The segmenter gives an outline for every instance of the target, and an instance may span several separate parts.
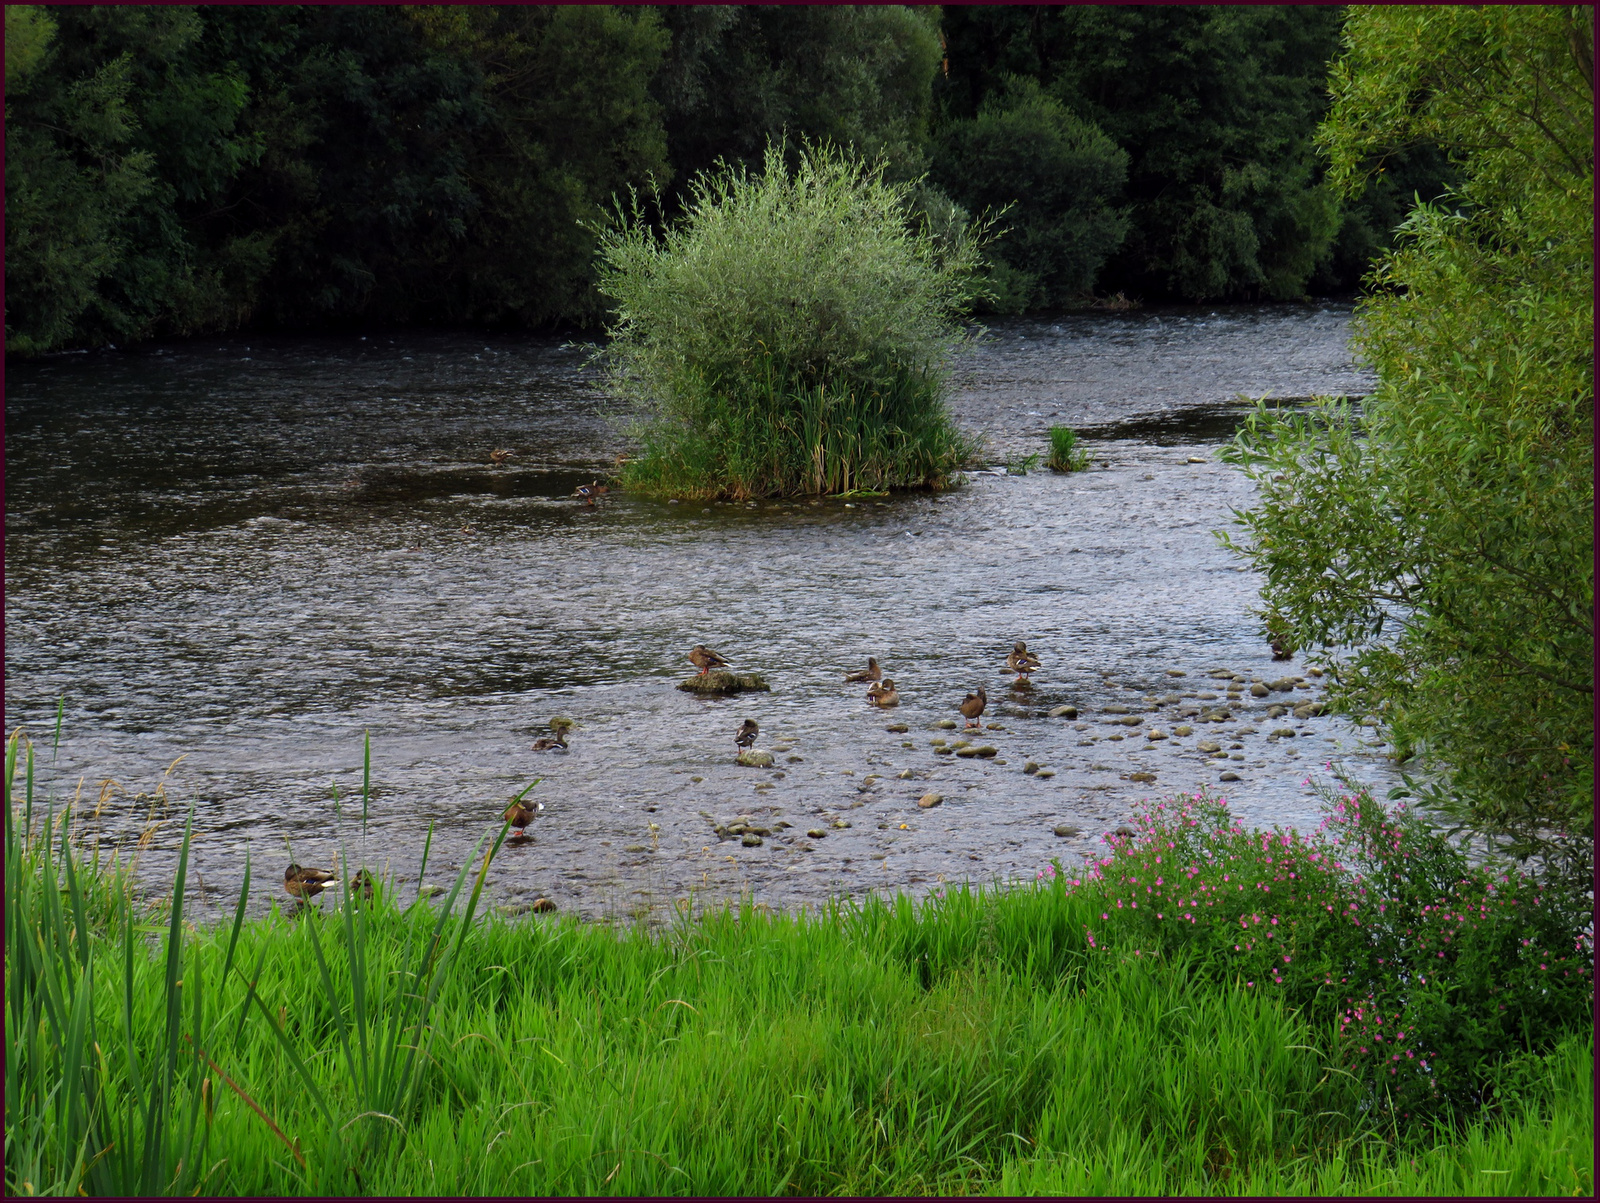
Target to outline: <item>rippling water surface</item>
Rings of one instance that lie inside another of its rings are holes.
[[[994,462],[1044,450],[1052,423],[1083,431],[1095,466],[1076,475],[975,473],[959,491],[859,502],[669,505],[612,493],[590,510],[570,497],[625,450],[581,348],[550,339],[472,335],[200,341],[135,352],[64,356],[7,369],[5,721],[36,739],[41,793],[75,800],[84,831],[128,843],[159,821],[140,866],[153,882],[169,871],[185,803],[196,801],[196,861],[205,898],[222,906],[252,854],[257,909],[275,898],[286,859],[325,866],[336,853],[389,868],[414,890],[430,823],[429,881],[445,881],[517,789],[540,777],[534,839],[497,857],[490,888],[503,904],[542,895],[589,916],[662,915],[689,894],[792,906],[834,895],[1032,876],[1052,857],[1075,859],[1145,796],[1212,783],[1252,822],[1315,825],[1314,779],[1331,759],[1380,784],[1391,774],[1363,733],[1333,719],[1267,718],[1268,703],[1314,698],[1315,689],[1243,698],[1228,723],[1197,723],[1180,708],[1226,703],[1218,669],[1269,681],[1306,670],[1272,662],[1253,614],[1258,583],[1213,537],[1252,488],[1213,456],[1251,397],[1365,393],[1370,380],[1347,348],[1349,309],[1329,305],[1146,312],[1000,322],[967,362],[953,409],[962,426],[986,433]],[[705,701],[675,690],[697,641],[772,682],[771,694]],[[987,688],[994,760],[936,757],[929,744],[969,688]],[[874,654],[900,686],[901,707],[877,712],[841,676]],[[1002,661],[1019,637],[1045,661],[1033,691],[1012,692]],[[732,732],[754,716],[776,770],[736,768]],[[780,831],[757,848],[718,838],[711,823],[743,814]],[[577,720],[569,753],[531,751],[555,714]],[[371,732],[373,790],[363,837],[360,794],[363,733]],[[1113,725],[1110,704],[1143,716],[1139,728]]]

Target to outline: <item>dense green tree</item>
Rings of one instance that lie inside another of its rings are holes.
[[[754,166],[762,162],[768,143],[787,141],[792,157],[803,139],[832,142],[873,160],[884,159],[890,180],[912,179],[924,171],[932,82],[941,62],[937,10],[893,5],[833,6],[700,6],[664,7],[663,18],[674,39],[670,58],[656,85],[665,107],[671,158],[684,181],[721,160]]]
[[[1335,48],[1341,9],[1315,6],[1071,6],[1059,8],[998,7],[947,8],[944,26],[949,45],[949,77],[937,85],[943,121],[970,120],[1012,75],[1034,78],[1077,118],[1097,126],[1129,155],[1127,190],[1130,223],[1127,237],[1100,274],[1098,287],[1156,299],[1283,298],[1300,296],[1329,253],[1341,220],[1333,194],[1321,186],[1311,138],[1325,105],[1326,66]]]
[[[1128,158],[1099,128],[1076,117],[1029,77],[1010,77],[984,100],[975,117],[947,122],[939,135],[931,179],[968,211],[1002,213],[1002,233],[991,254],[990,305],[1011,312],[1064,305],[1088,295],[1106,258],[1118,248],[1128,228],[1127,216],[1115,206],[1126,177]]]
[[[1261,489],[1260,506],[1242,515],[1241,549],[1264,573],[1267,608],[1299,645],[1319,648],[1335,669],[1331,700],[1349,714],[1375,716],[1406,756],[1431,773],[1417,789],[1468,825],[1545,855],[1583,889],[1592,885],[1593,755],[1593,9],[1563,6],[1366,8],[1353,10],[1334,77],[1335,102],[1322,133],[1338,186],[1358,190],[1390,148],[1419,141],[1443,144],[1458,164],[1463,182],[1444,204],[1419,206],[1375,277],[1378,291],[1359,311],[1358,339],[1379,380],[1359,412],[1335,402],[1297,419],[1257,415],[1234,451]]]

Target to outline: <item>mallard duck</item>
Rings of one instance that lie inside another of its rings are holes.
[[[736,746],[743,748],[748,748],[752,747],[759,730],[758,722],[747,718],[742,723],[735,737]]]
[[[587,505],[593,506],[597,497],[608,493],[608,487],[596,481],[586,485],[579,485],[573,494]]]
[[[337,880],[337,874],[325,870],[309,867],[303,867],[291,862],[287,867],[284,876],[284,888],[290,895],[303,900],[317,896],[333,882]]]
[[[489,459],[491,463],[497,465],[505,463],[514,453],[509,449],[492,449],[489,454]]]
[[[366,900],[372,900],[375,888],[375,881],[364,867],[352,877],[349,885],[350,893]]]
[[[984,688],[980,687],[974,692],[968,693],[959,707],[960,711],[967,720],[966,726],[970,728],[980,726],[978,720],[986,708],[987,702],[987,696]]]
[[[878,687],[880,691],[875,700],[874,704],[881,708],[890,708],[898,705],[900,700],[895,681],[886,678]]]
[[[844,679],[848,683],[877,682],[882,681],[882,671],[875,657],[869,656],[866,669],[847,674]]]
[[[532,749],[537,752],[547,751],[556,748],[566,750],[568,745],[563,735],[559,733],[553,737],[541,737],[534,742]]]
[[[688,656],[689,661],[701,670],[698,675],[707,675],[712,668],[723,668],[729,666],[729,662],[714,651],[701,644],[695,644]]]
[[[1013,650],[1006,660],[1007,668],[1019,674],[1016,681],[1021,682],[1025,680],[1031,672],[1036,671],[1041,667],[1041,663],[1037,656],[1028,651],[1024,642],[1020,640],[1014,644]]]
[[[503,813],[503,818],[516,830],[516,838],[526,838],[525,829],[539,810],[543,809],[543,802],[528,802],[515,797]]]

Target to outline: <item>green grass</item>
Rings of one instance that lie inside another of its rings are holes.
[[[1077,433],[1068,426],[1052,426],[1049,431],[1051,447],[1046,463],[1053,471],[1066,472],[1085,470],[1089,465],[1090,459],[1088,451],[1079,445]]]
[[[1181,956],[1157,961],[1089,949],[1083,933],[1101,905],[1090,892],[1048,886],[966,891],[780,916],[751,907],[690,914],[668,933],[620,932],[571,920],[471,918],[489,849],[437,907],[379,899],[354,911],[329,897],[320,909],[190,930],[176,901],[149,911],[132,900],[125,875],[81,863],[70,842],[24,839],[32,779],[24,760],[24,794],[6,829],[6,1182],[9,1193],[146,1193],[609,1194],[1240,1193],[1591,1193],[1593,1037],[1560,1044],[1508,1114],[1414,1132],[1379,1127],[1362,1108],[1363,1090],[1328,1051],[1331,1039],[1269,995],[1210,978]]]

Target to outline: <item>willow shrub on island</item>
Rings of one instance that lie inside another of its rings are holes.
[[[1238,515],[1243,534],[1234,545],[1264,574],[1267,611],[1281,615],[1296,646],[1319,649],[1334,668],[1330,702],[1348,714],[1374,717],[1421,772],[1414,791],[1462,824],[1503,840],[1519,856],[1535,855],[1580,898],[1592,886],[1593,746],[1593,119],[1592,8],[1395,6],[1354,9],[1332,79],[1333,107],[1320,135],[1335,183],[1355,194],[1393,147],[1424,140],[1450,150],[1464,181],[1442,204],[1419,204],[1369,280],[1374,292],[1357,310],[1356,342],[1378,379],[1359,409],[1331,400],[1297,415],[1253,414],[1229,452],[1261,489],[1259,505]]]
[[[623,466],[623,485],[644,493],[698,498],[763,496],[943,487],[977,447],[956,429],[946,407],[950,358],[968,339],[956,320],[969,299],[978,238],[969,229],[939,238],[912,216],[915,185],[885,182],[882,169],[827,146],[805,146],[791,172],[782,146],[769,146],[761,172],[726,166],[696,178],[682,219],[658,233],[648,224],[638,199],[600,237],[600,288],[615,301],[607,353],[613,392],[633,405],[638,455]]]

